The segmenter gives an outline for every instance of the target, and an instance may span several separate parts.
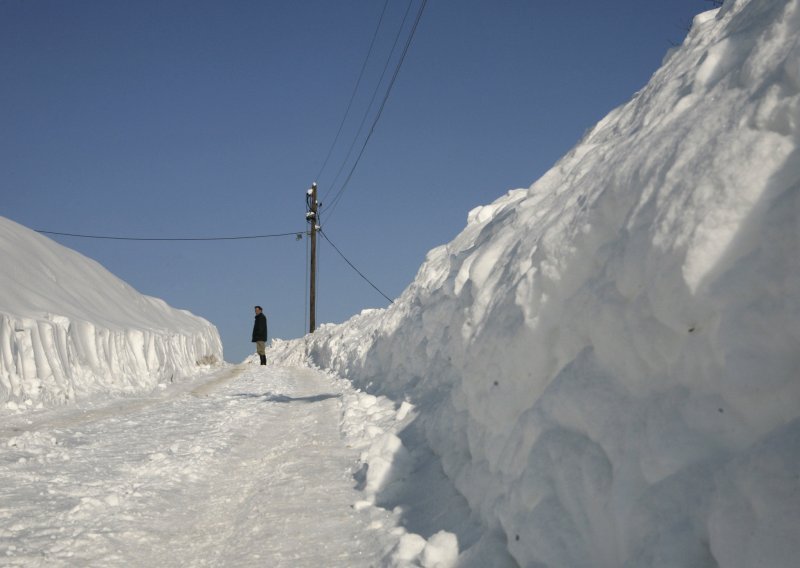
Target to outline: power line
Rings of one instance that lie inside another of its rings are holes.
[[[125,237],[101,235],[92,235],[58,232],[36,229],[35,232],[43,234],[92,239],[118,240],[131,241],[210,241],[233,240],[256,239],[283,237],[293,236],[297,238],[299,234],[302,238],[303,231],[297,231],[288,233],[284,233],[257,235],[233,236],[211,237],[185,238],[151,237]]]
[[[334,148],[339,139],[346,120],[349,115],[352,105],[361,82],[368,62],[372,53],[378,33],[382,24],[389,0],[385,0],[384,5],[369,47],[367,55],[364,60],[359,75],[343,117],[339,126],[338,130],[324,161],[315,179],[319,180],[330,158]]]
[[[369,132],[355,161],[344,183],[335,196],[329,208],[328,219],[332,215],[358,164],[382,114],[392,89],[408,51],[426,5],[428,0],[422,0],[414,23],[392,77],[379,109],[374,119]]]
[[[391,48],[388,53],[387,57],[380,76],[375,85],[372,95],[359,125],[342,162],[333,180],[323,196],[324,201],[329,193],[337,183],[347,163],[351,156],[369,115],[380,89],[394,53],[399,41],[411,8],[413,0],[409,0],[401,22],[396,34]]]
[[[384,293],[361,272],[352,264],[328,237],[326,233],[320,228],[319,232],[325,239],[336,251],[354,271],[358,273],[365,281],[388,301],[393,304],[395,302]]]

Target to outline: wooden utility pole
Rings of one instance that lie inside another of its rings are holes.
[[[318,221],[317,183],[313,183],[310,189],[307,190],[307,210],[306,217],[307,221],[310,225],[310,287],[309,310],[309,333],[313,333],[315,330],[316,279],[316,234],[320,227]]]

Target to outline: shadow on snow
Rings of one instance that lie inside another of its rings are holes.
[[[261,394],[255,393],[238,393],[230,396],[237,398],[247,398],[260,399],[266,402],[274,402],[283,403],[300,402],[309,403],[318,402],[334,398],[341,398],[341,394],[326,393],[310,396],[295,397],[269,392]]]

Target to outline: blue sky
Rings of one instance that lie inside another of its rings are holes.
[[[389,0],[349,118],[325,168],[319,174],[344,115],[385,3],[381,0],[283,2],[244,0],[236,1],[0,0],[0,214],[31,228],[61,232],[132,237],[211,237],[300,232],[305,229],[305,190],[317,180],[323,204],[323,229],[349,260],[390,297],[396,297],[411,282],[427,251],[452,239],[464,227],[468,211],[518,187],[528,187],[577,142],[583,132],[645,85],[671,45],[682,41],[692,16],[711,7],[705,0],[640,1],[429,0],[378,125],[336,207],[328,217],[324,203],[338,191],[354,159],[345,159],[360,124],[387,59],[390,77],[397,57],[388,55],[399,29],[401,48],[411,27],[399,28],[409,2]],[[249,342],[254,304],[264,305],[272,337],[295,338],[306,332],[306,242],[292,237],[252,240],[185,242],[138,242],[52,237],[96,260],[140,291],[211,320],[221,332],[227,360],[237,363],[254,350]],[[342,321],[363,309],[388,304],[323,241],[320,246],[317,323]],[[411,0],[409,20],[413,19],[422,0]],[[378,101],[386,91],[387,79],[378,86]]]

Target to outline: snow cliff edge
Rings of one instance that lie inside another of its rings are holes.
[[[222,346],[216,328],[206,320],[169,306],[163,300],[142,295],[92,260],[5,218],[0,218],[0,324],[0,399],[10,410],[63,403],[94,393],[119,394],[150,390],[160,382],[177,380],[215,362],[222,362]]]

